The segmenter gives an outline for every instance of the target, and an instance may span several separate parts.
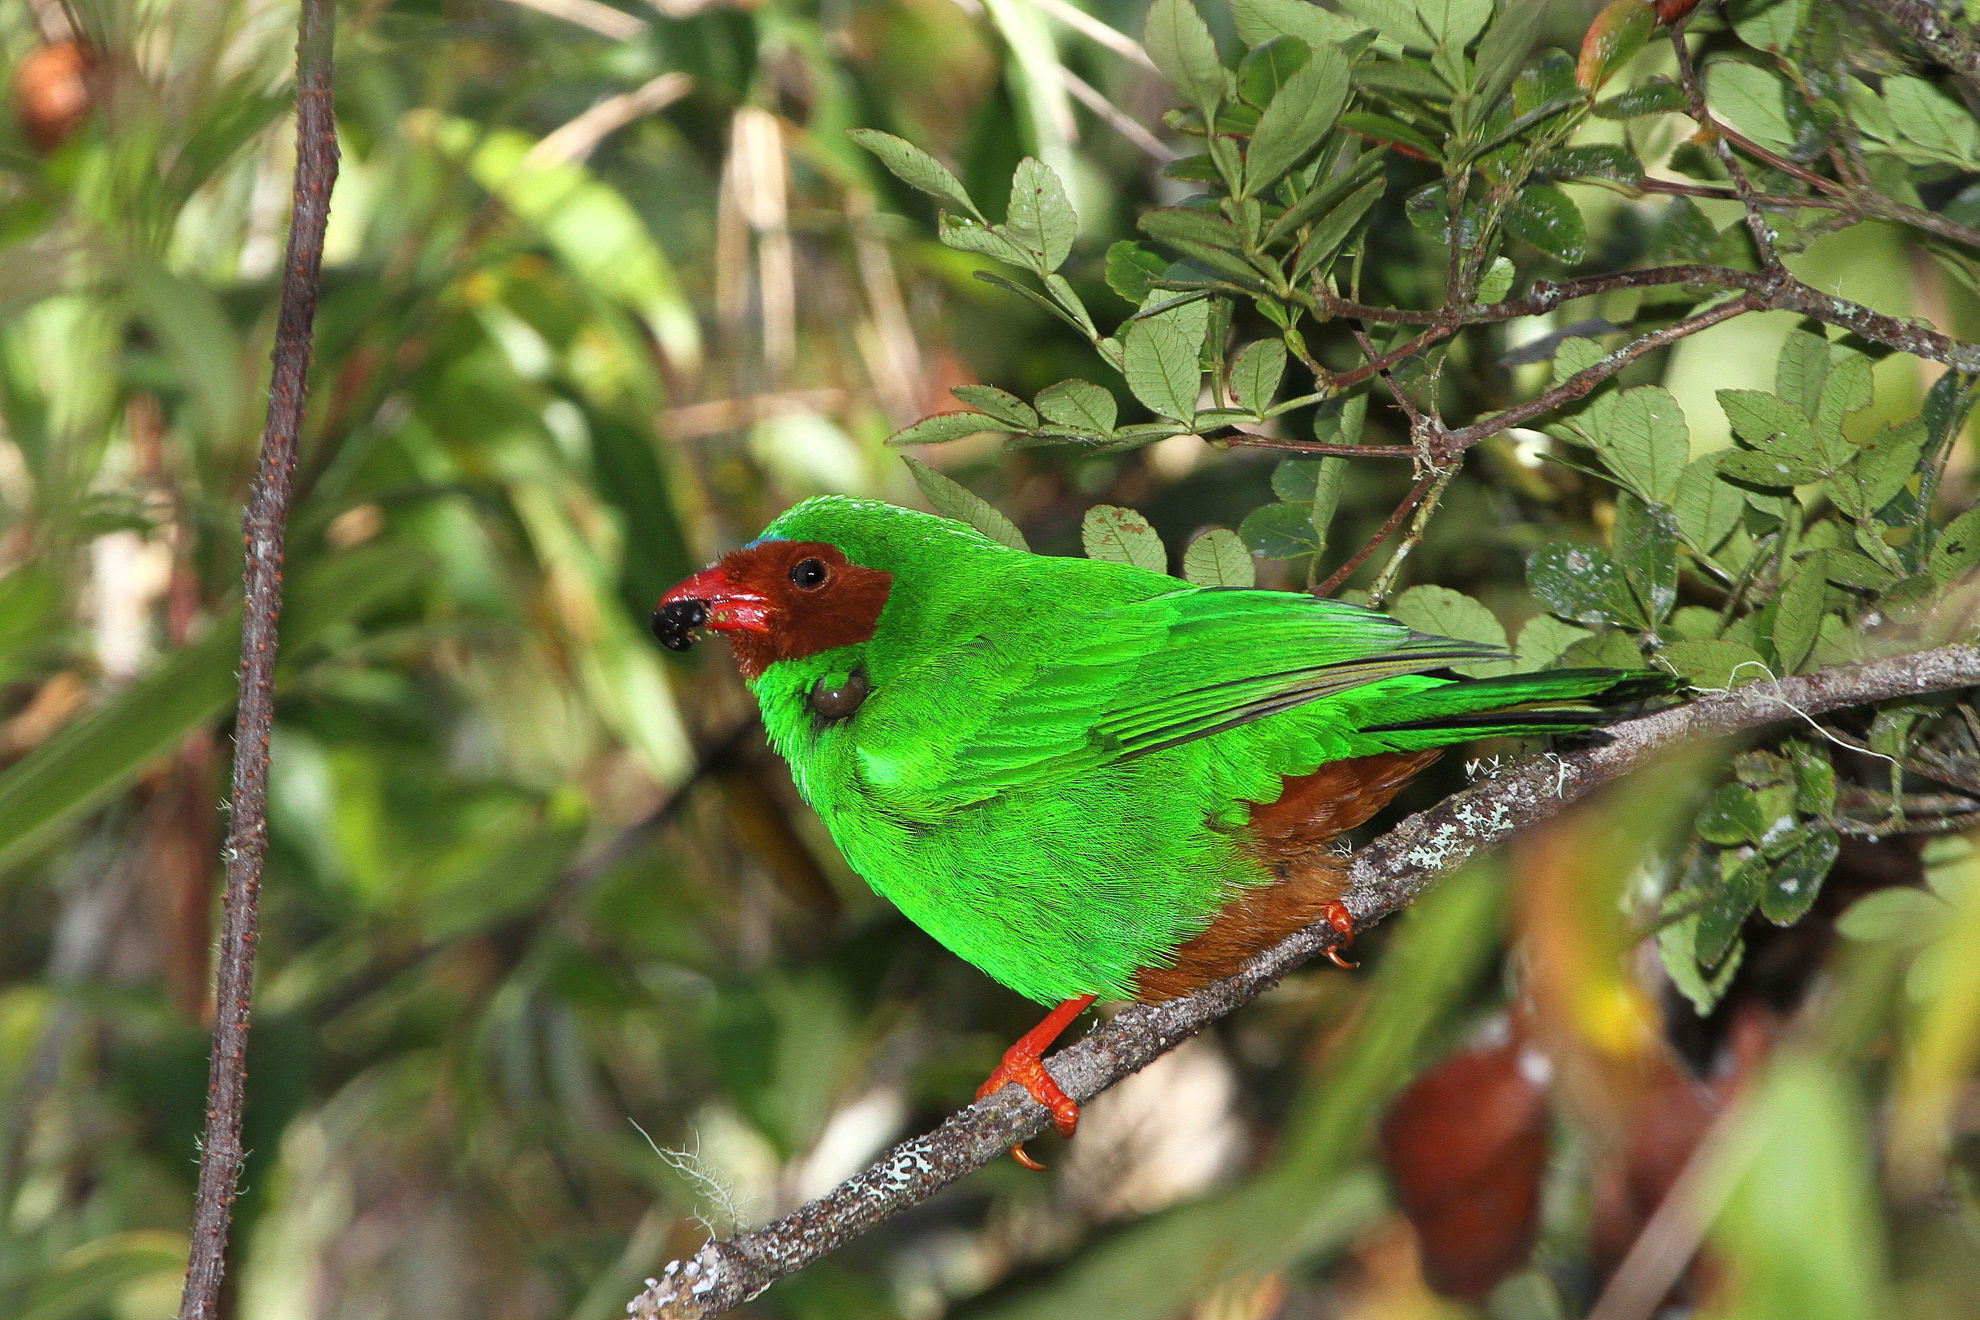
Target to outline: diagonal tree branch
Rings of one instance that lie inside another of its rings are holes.
[[[301,0],[298,46],[297,152],[291,225],[281,288],[267,417],[244,523],[244,611],[229,828],[207,1108],[180,1320],[209,1320],[217,1314],[234,1196],[243,1159],[241,1131],[259,890],[266,845],[266,792],[286,524],[302,417],[330,196],[337,173],[338,154],[331,100],[334,15],[332,0]]]
[[[1612,726],[1601,745],[1516,765],[1405,821],[1355,857],[1345,901],[1361,928],[1409,905],[1442,875],[1679,744],[1732,735],[1845,707],[1980,685],[1980,646],[1964,644],[1737,688]],[[722,1313],[1004,1153],[1012,1144],[1040,1133],[1048,1121],[1045,1109],[1015,1087],[1009,1087],[949,1118],[933,1131],[900,1144],[884,1159],[827,1194],[767,1226],[707,1245],[690,1260],[674,1262],[626,1307],[636,1320],[693,1320]],[[1130,1007],[1052,1058],[1050,1072],[1069,1096],[1082,1103],[1275,984],[1281,976],[1338,942],[1325,923],[1294,935],[1253,961],[1240,974],[1168,1003]]]
[[[1980,88],[1980,45],[1946,13],[1927,0],[1866,0],[1867,5],[1893,26],[1905,33],[1947,67],[1975,86]]]

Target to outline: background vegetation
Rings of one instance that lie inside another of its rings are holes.
[[[1733,133],[1700,139],[1692,79],[1643,6],[1399,0],[1211,6],[914,0],[852,5],[365,2],[342,8],[336,103],[342,142],[295,523],[234,1297],[240,1316],[606,1316],[664,1259],[798,1203],[958,1105],[1034,1012],[928,942],[850,876],[763,749],[721,649],[662,657],[643,632],[655,596],[799,496],[838,489],[991,516],[884,442],[918,420],[925,461],[996,505],[1038,550],[1140,556],[1193,576],[1374,593],[1423,628],[1511,641],[1522,663],[1661,663],[1706,688],[1972,636],[1965,579],[1980,554],[1965,417],[1971,371],[1980,135],[1958,61],[1864,7],[1758,0],[1689,19],[1711,113]],[[1460,1314],[1422,1275],[1506,1318],[1584,1313],[1675,1182],[1664,1242],[1708,1247],[1684,1294],[1717,1315],[1965,1314],[1980,1307],[1970,1092],[1980,978],[1960,956],[1980,915],[1965,830],[1980,804],[1980,733],[1966,708],[1940,700],[1803,725],[1735,760],[1704,753],[1456,881],[1365,946],[1367,973],[1308,973],[1097,1103],[1047,1178],[993,1167],[752,1304],[790,1316]],[[10,113],[0,125],[0,757],[0,1298],[33,1320],[156,1314],[176,1295],[205,1082],[206,990],[238,612],[238,515],[252,463],[291,165],[288,8],[108,1],[0,9]],[[1449,1175],[1511,1208],[1538,1188],[1537,1263],[1500,1283]],[[1469,1039],[1471,1051],[1417,1087],[1377,1142],[1376,1123],[1402,1084]],[[1450,757],[1417,804],[1484,768]],[[1672,278],[1560,286],[1684,262]]]

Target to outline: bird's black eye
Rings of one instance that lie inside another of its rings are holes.
[[[828,575],[827,565],[819,558],[806,558],[795,564],[789,571],[789,579],[801,589],[815,589],[824,583]]]

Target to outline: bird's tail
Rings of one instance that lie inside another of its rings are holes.
[[[1407,694],[1385,695],[1373,721],[1360,727],[1360,733],[1396,750],[1412,750],[1495,736],[1540,736],[1591,729],[1614,718],[1618,706],[1674,690],[1680,683],[1673,675],[1659,672],[1604,669],[1569,669],[1439,683]]]

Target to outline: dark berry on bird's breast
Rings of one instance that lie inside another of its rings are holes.
[[[825,721],[839,721],[850,717],[857,711],[869,694],[870,686],[863,669],[854,669],[842,680],[836,683],[822,677],[814,685],[808,699],[814,712]]]

